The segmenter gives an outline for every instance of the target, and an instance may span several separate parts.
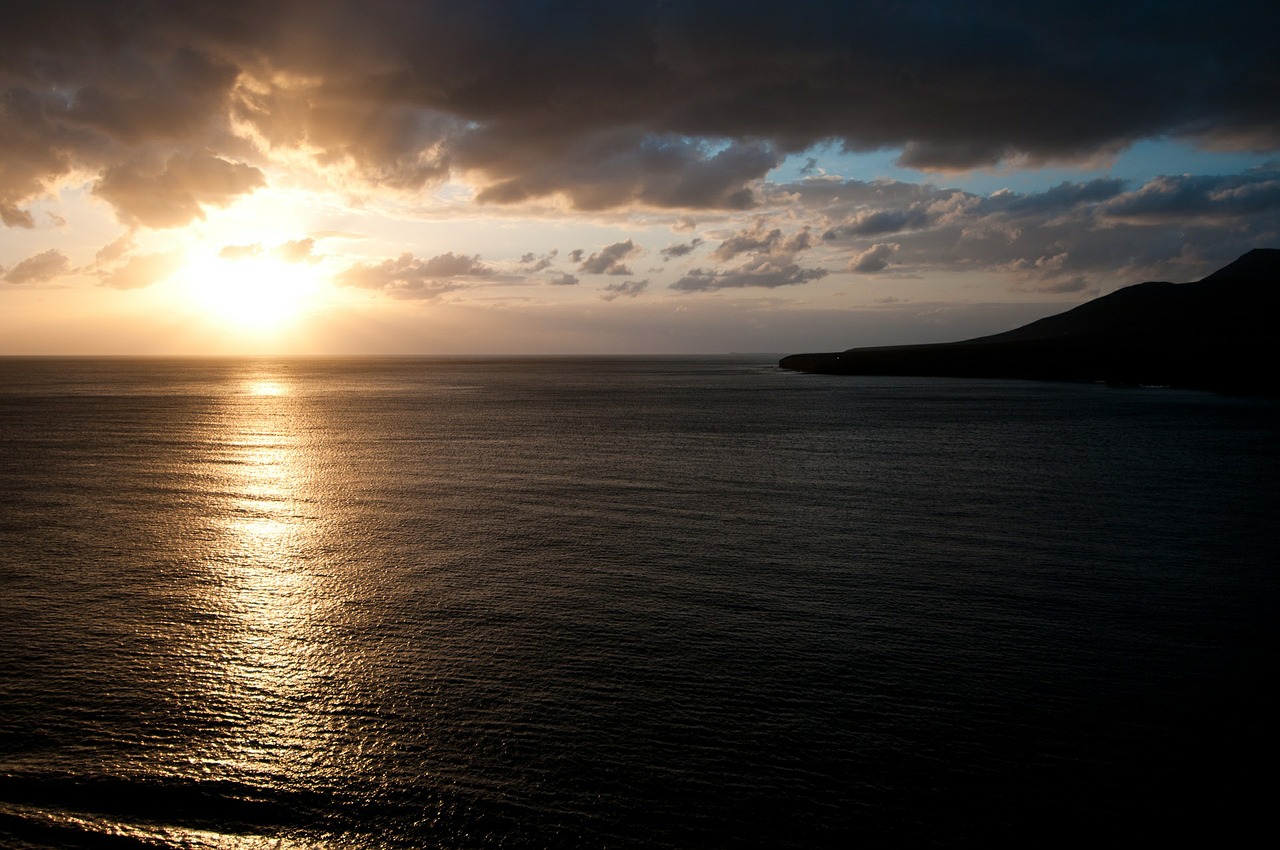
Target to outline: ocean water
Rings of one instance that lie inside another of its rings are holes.
[[[1268,821],[1277,748],[1270,685],[1276,673],[1280,404],[1181,391],[1015,382],[803,376],[745,357],[714,359],[428,359],[288,360],[0,359],[0,846],[8,848],[684,848],[968,845],[1106,836],[1232,838]]]

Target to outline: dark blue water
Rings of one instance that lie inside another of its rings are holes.
[[[468,360],[0,360],[0,847],[258,847],[647,848],[967,844],[1105,835],[1229,838],[1265,821],[1277,748],[1267,693],[1276,668],[1280,404],[1185,392],[1012,382],[804,377],[750,359]]]

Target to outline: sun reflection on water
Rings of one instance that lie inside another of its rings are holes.
[[[248,394],[256,396],[276,396],[283,395],[287,392],[285,385],[277,381],[271,380],[254,380],[248,384]]]
[[[325,591],[320,539],[320,459],[286,381],[271,377],[255,377],[243,384],[247,391],[227,398],[218,433],[213,436],[212,490],[217,494],[216,541],[207,554],[215,591],[205,603],[216,615],[217,627],[208,633],[209,644],[202,649],[218,661],[208,685],[225,732],[196,758],[203,774],[231,778],[254,776],[296,781],[315,763],[333,758],[332,712],[323,711],[333,678],[331,652],[326,651],[326,612],[333,603]]]

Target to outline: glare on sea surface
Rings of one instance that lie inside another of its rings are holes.
[[[203,606],[218,613],[200,651],[218,658],[217,676],[204,680],[211,689],[209,700],[227,711],[228,733],[194,757],[202,774],[229,778],[267,773],[299,780],[316,764],[333,758],[338,749],[329,741],[334,732],[314,709],[325,700],[326,682],[324,611],[329,602],[317,569],[321,460],[305,436],[304,423],[289,390],[289,381],[278,373],[256,372],[237,380],[209,434],[208,471],[211,491],[217,494],[216,534],[206,552],[212,582]]]
[[[280,396],[286,394],[286,389],[285,385],[279,382],[270,380],[253,380],[248,385],[248,394],[256,396]]]

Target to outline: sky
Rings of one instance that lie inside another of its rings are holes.
[[[1280,5],[1260,2],[807,2],[662,2],[235,0],[45,2],[7,8],[0,43],[0,354],[627,354],[814,351],[961,339],[1005,330],[1138,281],[1195,281],[1253,248],[1280,246]]]

